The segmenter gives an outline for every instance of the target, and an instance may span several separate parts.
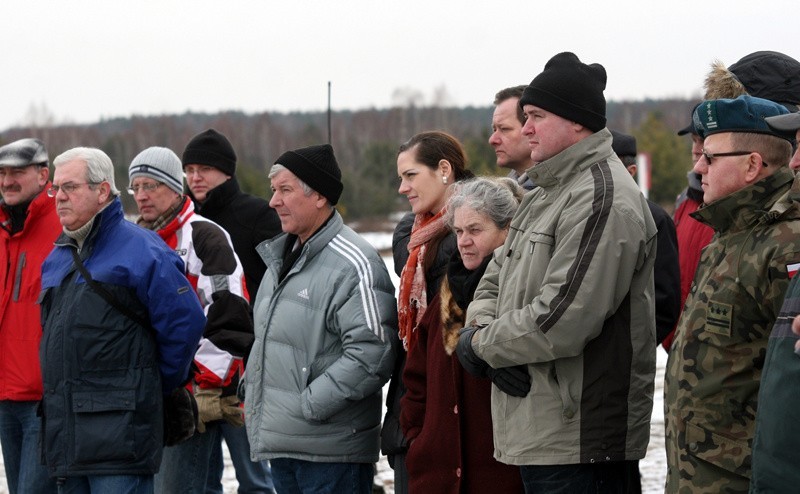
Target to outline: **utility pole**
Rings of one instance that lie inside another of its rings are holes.
[[[328,138],[328,144],[332,144],[331,131],[331,81],[328,81],[328,103],[327,116]]]

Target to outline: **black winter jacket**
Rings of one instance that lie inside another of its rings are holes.
[[[680,292],[680,270],[676,229],[671,217],[658,205],[648,200],[648,205],[658,230],[657,237],[657,248],[654,269],[656,332],[656,343],[660,344],[668,334],[672,332],[679,318],[681,309]]]

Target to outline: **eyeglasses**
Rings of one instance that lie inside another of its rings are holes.
[[[134,186],[132,186],[127,189],[128,193],[134,196],[141,191],[149,193],[154,191],[160,186],[164,185],[161,181],[156,183],[146,183]]]
[[[93,185],[97,185],[102,182],[97,182],[75,183],[70,182],[60,185],[52,185],[46,192],[49,197],[54,198],[58,193],[60,191],[64,192],[68,196],[81,186],[86,185],[92,186]]]
[[[196,175],[203,176],[216,169],[212,166],[196,165],[187,165],[184,172],[187,177],[191,175]]]
[[[701,152],[702,155],[706,160],[709,166],[713,165],[712,164],[712,160],[715,158],[731,156],[743,156],[755,153],[755,151],[734,151],[722,153],[707,153],[704,148]],[[764,167],[768,166],[767,162],[761,160]]]

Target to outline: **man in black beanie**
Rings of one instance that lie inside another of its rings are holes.
[[[192,138],[183,152],[182,163],[190,196],[198,213],[220,225],[229,233],[235,251],[243,267],[247,289],[251,303],[256,299],[258,287],[267,267],[256,252],[256,246],[280,233],[280,223],[276,213],[265,200],[242,192],[235,176],[237,156],[229,140],[222,134],[213,129],[209,129]],[[273,488],[270,469],[268,462],[250,462],[249,445],[244,428],[222,423],[221,429],[234,463],[237,479],[243,492],[271,493]],[[209,483],[222,493],[221,478],[224,466],[220,441],[214,444],[209,469]]]
[[[370,492],[373,479],[373,464],[378,460],[382,387],[390,378],[398,345],[395,291],[385,265],[375,248],[344,224],[334,207],[342,192],[341,173],[331,146],[326,144],[289,151],[279,157],[269,174],[273,195],[270,203],[278,212],[284,234],[259,246],[259,251],[268,268],[255,302],[254,316],[256,339],[246,368],[245,417],[253,458],[270,459],[277,492],[314,493]]]
[[[634,492],[640,489],[638,462],[645,454],[649,442],[655,368],[655,333],[653,271],[656,249],[656,228],[645,199],[612,148],[612,135],[606,127],[605,70],[600,64],[583,64],[574,53],[561,53],[552,57],[523,93],[520,104],[527,119],[521,132],[527,137],[534,166],[525,172],[538,187],[527,194],[512,222],[506,242],[495,254],[480,283],[465,318],[473,324],[462,330],[457,349],[458,358],[469,373],[487,365],[496,368],[524,365],[531,377],[532,392],[523,398],[510,397],[495,386],[492,390],[492,411],[496,459],[505,463],[519,466],[526,492],[594,493],[600,484],[606,492]]]

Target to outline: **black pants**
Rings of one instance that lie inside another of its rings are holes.
[[[521,466],[520,470],[526,494],[641,494],[641,479],[638,467],[638,461],[621,461],[586,464],[533,466]]]

